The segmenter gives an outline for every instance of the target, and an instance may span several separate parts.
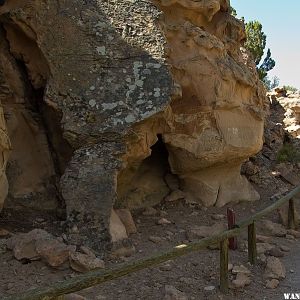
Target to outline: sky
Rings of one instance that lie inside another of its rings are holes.
[[[263,30],[267,36],[267,47],[271,49],[272,55],[276,62],[275,68],[269,73],[270,77],[278,76],[280,80],[280,85],[291,85],[299,89],[300,89],[300,0],[287,0],[283,1],[279,0],[231,0],[231,6],[235,8],[239,17],[244,16],[246,21],[257,20],[261,22],[263,26]]]

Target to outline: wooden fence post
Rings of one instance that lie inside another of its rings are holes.
[[[236,225],[236,218],[235,213],[233,209],[227,208],[227,212],[228,228],[229,230],[234,228]],[[232,237],[230,238],[229,239],[229,249],[232,250],[236,250],[237,248],[237,237]]]
[[[248,226],[248,258],[249,262],[253,265],[256,263],[257,255],[256,235],[255,223],[254,221],[253,223]]]
[[[296,229],[295,214],[295,209],[294,202],[293,198],[289,200],[288,218],[288,225],[289,229]]]
[[[228,291],[228,239],[226,239],[220,242],[220,289],[222,293],[227,293]]]

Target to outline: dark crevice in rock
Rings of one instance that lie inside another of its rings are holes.
[[[9,54],[15,65],[15,71],[21,79],[23,83],[24,95],[23,99],[15,99],[15,102],[8,98],[4,103],[4,107],[7,118],[7,124],[10,135],[13,150],[8,165],[7,175],[10,187],[10,192],[8,200],[8,206],[22,206],[29,207],[33,209],[44,210],[61,208],[64,209],[65,205],[59,192],[59,179],[72,155],[72,149],[63,137],[62,130],[60,124],[62,116],[60,111],[52,107],[45,102],[44,96],[49,68],[46,64],[46,60],[36,42],[27,36],[18,25],[11,23],[5,23],[4,28]],[[12,78],[6,79],[11,86]],[[12,86],[12,94],[17,94]],[[27,44],[22,45],[23,42]]]
[[[135,166],[133,164],[122,171],[118,178],[118,197],[115,207],[124,207],[132,209],[137,209],[156,205],[161,203],[170,192],[173,189],[168,185],[168,181],[165,176],[170,175],[175,177],[175,181],[180,182],[176,175],[172,174],[169,162],[169,153],[165,143],[164,143],[162,134],[158,134],[156,143],[150,147],[152,153],[142,161]]]

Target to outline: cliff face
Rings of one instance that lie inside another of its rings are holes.
[[[221,206],[231,201],[257,200],[259,196],[240,172],[242,162],[259,151],[262,146],[265,92],[256,74],[255,67],[241,47],[245,38],[243,24],[229,14],[229,0],[179,0],[129,1],[123,0],[73,1],[8,0],[0,9],[1,21],[0,71],[1,75],[0,94],[3,108],[0,112],[0,151],[3,157],[0,161],[0,204],[6,196],[8,176],[10,185],[9,200],[29,198],[33,206],[56,207],[55,194],[59,202],[65,203],[69,221],[78,225],[80,239],[89,239],[91,246],[99,247],[99,239],[108,240],[109,219],[113,206],[136,208],[157,204],[171,192],[166,177],[176,179],[176,189],[181,189],[187,201],[195,201],[207,206]]]

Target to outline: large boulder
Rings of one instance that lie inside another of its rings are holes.
[[[39,123],[35,135],[38,142],[41,156],[34,155],[31,162],[38,166],[30,185],[36,193],[51,191],[51,187],[56,186],[57,198],[65,202],[69,224],[76,224],[83,241],[88,240],[93,248],[103,249],[111,239],[109,232],[111,211],[115,203],[122,208],[146,207],[156,204],[171,192],[164,178],[167,173],[175,174],[179,180],[181,188],[187,197],[206,206],[221,206],[231,201],[253,201],[259,198],[258,194],[240,173],[241,164],[261,149],[264,123],[265,92],[256,72],[255,65],[242,47],[245,40],[243,23],[231,16],[229,0],[194,1],[190,0],[171,0],[137,1],[115,0],[67,1],[9,0],[0,9],[0,14],[6,14],[2,21],[7,49],[6,54],[12,66],[8,72],[0,53],[0,74],[8,88],[0,90],[7,112],[15,107],[20,107],[16,114],[23,110],[35,111],[38,116],[25,124]],[[16,172],[10,172],[12,192],[25,187],[14,185],[14,178],[22,176]],[[31,168],[29,163],[21,164],[22,160],[13,150],[14,165],[24,165],[23,169]],[[1,154],[9,147],[0,145]],[[34,145],[27,139],[28,149]],[[25,128],[19,119],[17,126]],[[30,88],[30,96],[24,94]],[[21,141],[16,137],[16,145]]]

